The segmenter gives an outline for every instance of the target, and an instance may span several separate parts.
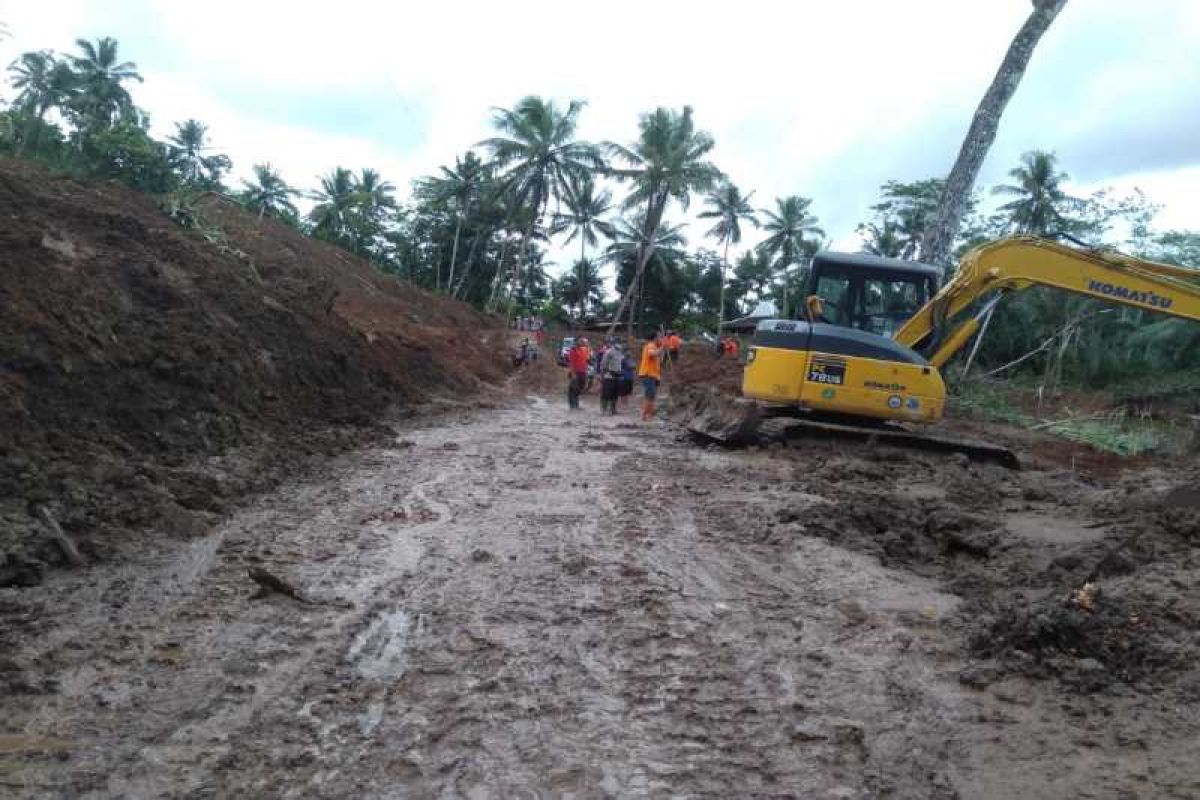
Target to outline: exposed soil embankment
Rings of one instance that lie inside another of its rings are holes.
[[[62,559],[62,549],[47,538],[43,506],[80,545],[86,558],[101,555],[112,534],[156,524],[186,536],[201,530],[233,500],[294,470],[304,455],[337,450],[370,434],[375,421],[391,403],[413,404],[435,396],[468,392],[503,375],[497,327],[468,307],[404,285],[340,249],[312,240],[276,220],[260,220],[215,194],[201,202],[202,228],[220,241],[179,227],[158,209],[154,199],[115,185],[87,185],[21,162],[0,159],[0,455],[0,584],[36,582],[45,565]]]

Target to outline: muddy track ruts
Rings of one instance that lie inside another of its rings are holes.
[[[340,456],[317,478],[288,483],[195,541],[161,540],[155,550],[116,565],[52,576],[43,587],[0,595],[12,656],[4,663],[6,731],[0,739],[0,789],[24,797],[421,797],[472,796],[1033,797],[1188,796],[1197,742],[1194,714],[1156,706],[1136,685],[1092,697],[1027,674],[982,673],[969,652],[963,604],[949,576],[970,557],[978,562],[974,586],[998,587],[1017,556],[997,556],[995,575],[981,556],[942,550],[939,535],[899,547],[899,520],[924,519],[943,506],[1028,535],[1060,508],[1019,509],[1023,487],[997,477],[988,495],[968,491],[972,478],[922,458],[883,466],[877,455],[829,449],[809,453],[724,451],[697,447],[663,424],[639,425],[632,413],[600,418],[589,397],[582,412],[569,413],[559,397],[538,398],[404,428],[397,443]],[[278,595],[254,600],[249,566],[262,566],[325,605],[305,606]],[[882,479],[891,510],[864,511]],[[1127,722],[1116,732],[1107,720],[1116,712]],[[1088,532],[1077,524],[1069,544]]]

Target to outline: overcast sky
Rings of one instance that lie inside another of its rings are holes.
[[[239,177],[258,161],[271,161],[293,185],[308,189],[333,165],[376,167],[401,188],[489,135],[490,107],[509,106],[526,93],[588,100],[579,133],[587,139],[629,141],[635,138],[637,115],[657,105],[694,105],[697,123],[716,138],[713,160],[761,205],[791,192],[814,198],[813,210],[839,247],[856,247],[855,225],[868,217],[880,185],[889,179],[912,180],[947,173],[976,104],[1030,7],[1030,0],[868,0],[708,3],[649,0],[388,3],[347,0],[325,3],[208,0],[205,4],[141,0],[0,0],[0,17],[12,34],[0,47],[4,62],[29,49],[70,50],[76,37],[115,36],[146,79],[133,93],[163,136],[175,121],[194,116],[207,123],[217,148],[232,155]],[[1070,0],[1037,50],[983,170],[981,184],[999,183],[1024,150],[1055,149],[1078,194],[1109,184],[1125,191],[1138,185],[1165,207],[1158,226],[1200,228],[1200,0]],[[701,228],[688,231],[693,246],[700,244]]]

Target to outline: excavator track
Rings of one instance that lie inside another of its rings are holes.
[[[1011,469],[1021,469],[1016,453],[1002,446],[943,435],[909,430],[890,423],[868,424],[851,424],[812,417],[792,407],[766,405],[745,398],[731,397],[711,388],[679,388],[671,401],[670,416],[692,433],[706,440],[734,447],[807,438],[830,438],[898,446],[935,452],[961,453],[974,461],[995,463]]]
[[[955,437],[910,431],[885,425],[877,426],[857,426],[813,419],[791,418],[780,418],[768,422],[780,424],[783,439],[810,438],[826,438],[849,439],[873,443],[885,444],[943,453],[962,453],[972,460],[995,463],[1010,469],[1019,470],[1021,465],[1015,453],[1008,448],[988,443],[959,439]],[[768,425],[764,424],[764,435]]]

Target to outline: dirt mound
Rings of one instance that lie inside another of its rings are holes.
[[[63,558],[38,514],[44,506],[90,557],[102,555],[113,534],[154,524],[185,536],[197,533],[239,496],[263,488],[296,468],[299,457],[343,448],[378,431],[372,427],[390,405],[469,391],[507,372],[495,349],[503,333],[467,306],[422,292],[374,272],[367,263],[271,220],[258,220],[225,200],[210,198],[203,207],[205,230],[186,231],[160,212],[153,199],[116,185],[87,185],[14,160],[0,160],[0,304],[0,582],[27,583],[38,580],[43,564]],[[211,225],[225,231],[214,242]]]
[[[1200,606],[1189,589],[1193,582],[1200,518],[1190,486],[1145,491],[1156,480],[1136,472],[1108,487],[1076,472],[1051,468],[1017,472],[985,464],[879,446],[804,440],[767,449],[775,462],[794,462],[792,480],[808,496],[775,509],[767,527],[776,539],[809,535],[876,558],[881,565],[933,578],[963,600],[952,624],[962,632],[968,655],[979,661],[964,681],[984,684],[1008,673],[1060,680],[1065,687],[1086,693],[1119,684],[1141,687],[1188,685],[1200,647]],[[1094,598],[1085,606],[1071,600],[1086,581],[1093,581]]]
[[[1004,669],[1035,677],[1058,675],[1068,684],[1084,691],[1097,691],[1117,681],[1130,682],[1149,679],[1188,666],[1196,652],[1182,646],[1189,633],[1173,622],[1169,607],[1153,597],[1132,597],[1119,589],[1115,592],[1098,591],[1088,608],[1082,608],[1072,593],[1034,599],[1010,597],[995,607],[978,613],[968,645],[974,656],[997,659]]]
[[[679,361],[669,365],[665,374],[665,380],[671,385],[696,385],[709,386],[728,393],[740,395],[743,367],[739,360],[727,357],[717,357],[713,346],[697,343],[689,343],[682,346]]]

